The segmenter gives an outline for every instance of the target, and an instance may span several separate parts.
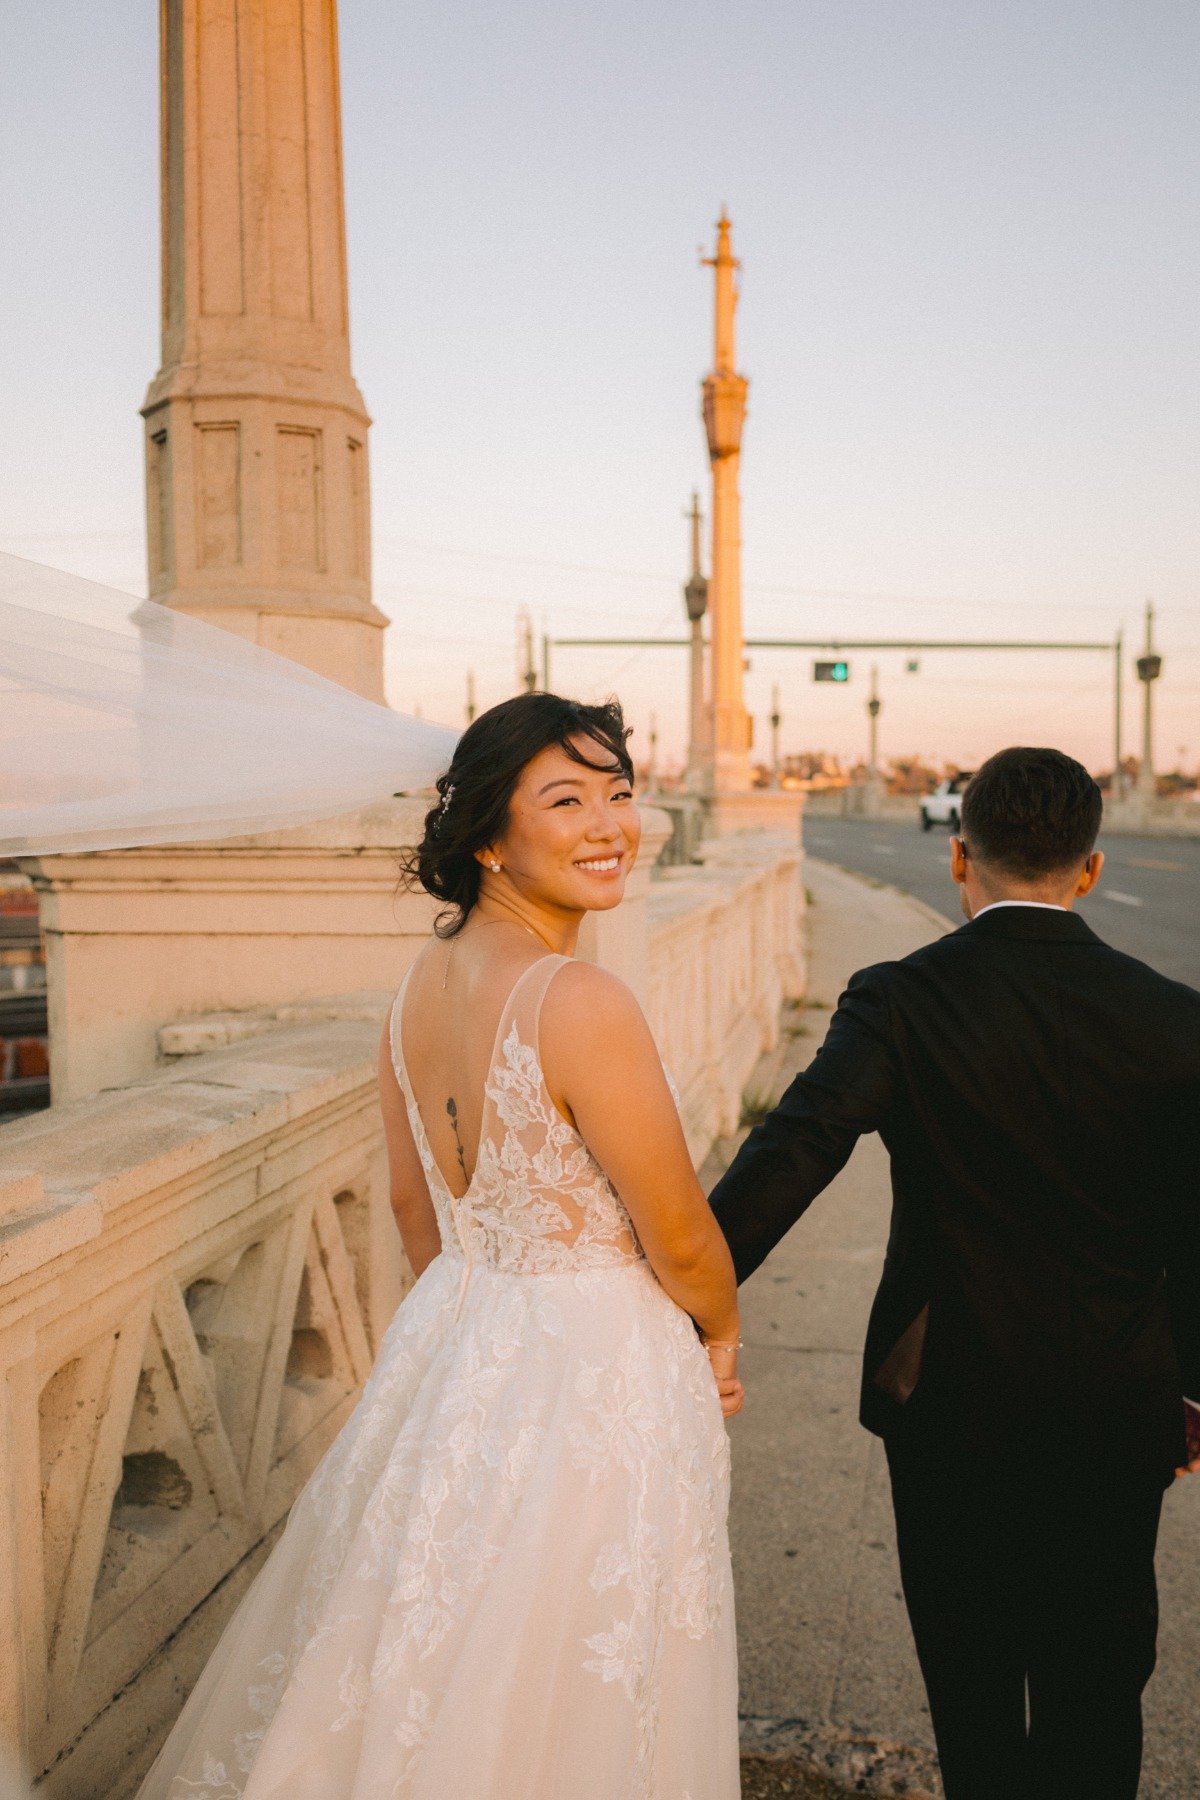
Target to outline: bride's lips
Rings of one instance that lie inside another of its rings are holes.
[[[585,859],[575,861],[574,866],[583,872],[604,879],[612,879],[621,872],[623,857],[618,853],[605,858]]]

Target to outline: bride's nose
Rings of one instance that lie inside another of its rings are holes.
[[[620,820],[614,817],[610,809],[602,806],[594,812],[588,820],[585,834],[589,841],[601,843],[611,843],[619,841],[624,836]]]

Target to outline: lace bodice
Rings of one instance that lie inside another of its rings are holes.
[[[642,1253],[625,1206],[577,1131],[562,1116],[549,1093],[540,1060],[538,1033],[541,1007],[551,980],[569,958],[548,954],[521,974],[501,1013],[485,1090],[485,1103],[476,1168],[464,1195],[453,1196],[434,1159],[406,1067],[403,1049],[403,1010],[407,975],[393,1007],[390,1034],[393,1063],[436,1212],[444,1254],[462,1256],[469,1270],[475,1264],[524,1275],[558,1274],[639,1260]]]

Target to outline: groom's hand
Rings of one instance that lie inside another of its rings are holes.
[[[1184,1400],[1188,1459],[1186,1466],[1177,1470],[1177,1477],[1182,1477],[1188,1474],[1200,1474],[1200,1405],[1188,1400]]]

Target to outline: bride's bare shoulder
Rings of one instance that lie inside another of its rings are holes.
[[[649,1030],[638,1000],[628,985],[612,972],[597,965],[572,959],[557,971],[545,992],[539,1029],[544,1050],[562,1049],[577,1054],[584,1046],[599,1045],[629,1049],[649,1039]]]

